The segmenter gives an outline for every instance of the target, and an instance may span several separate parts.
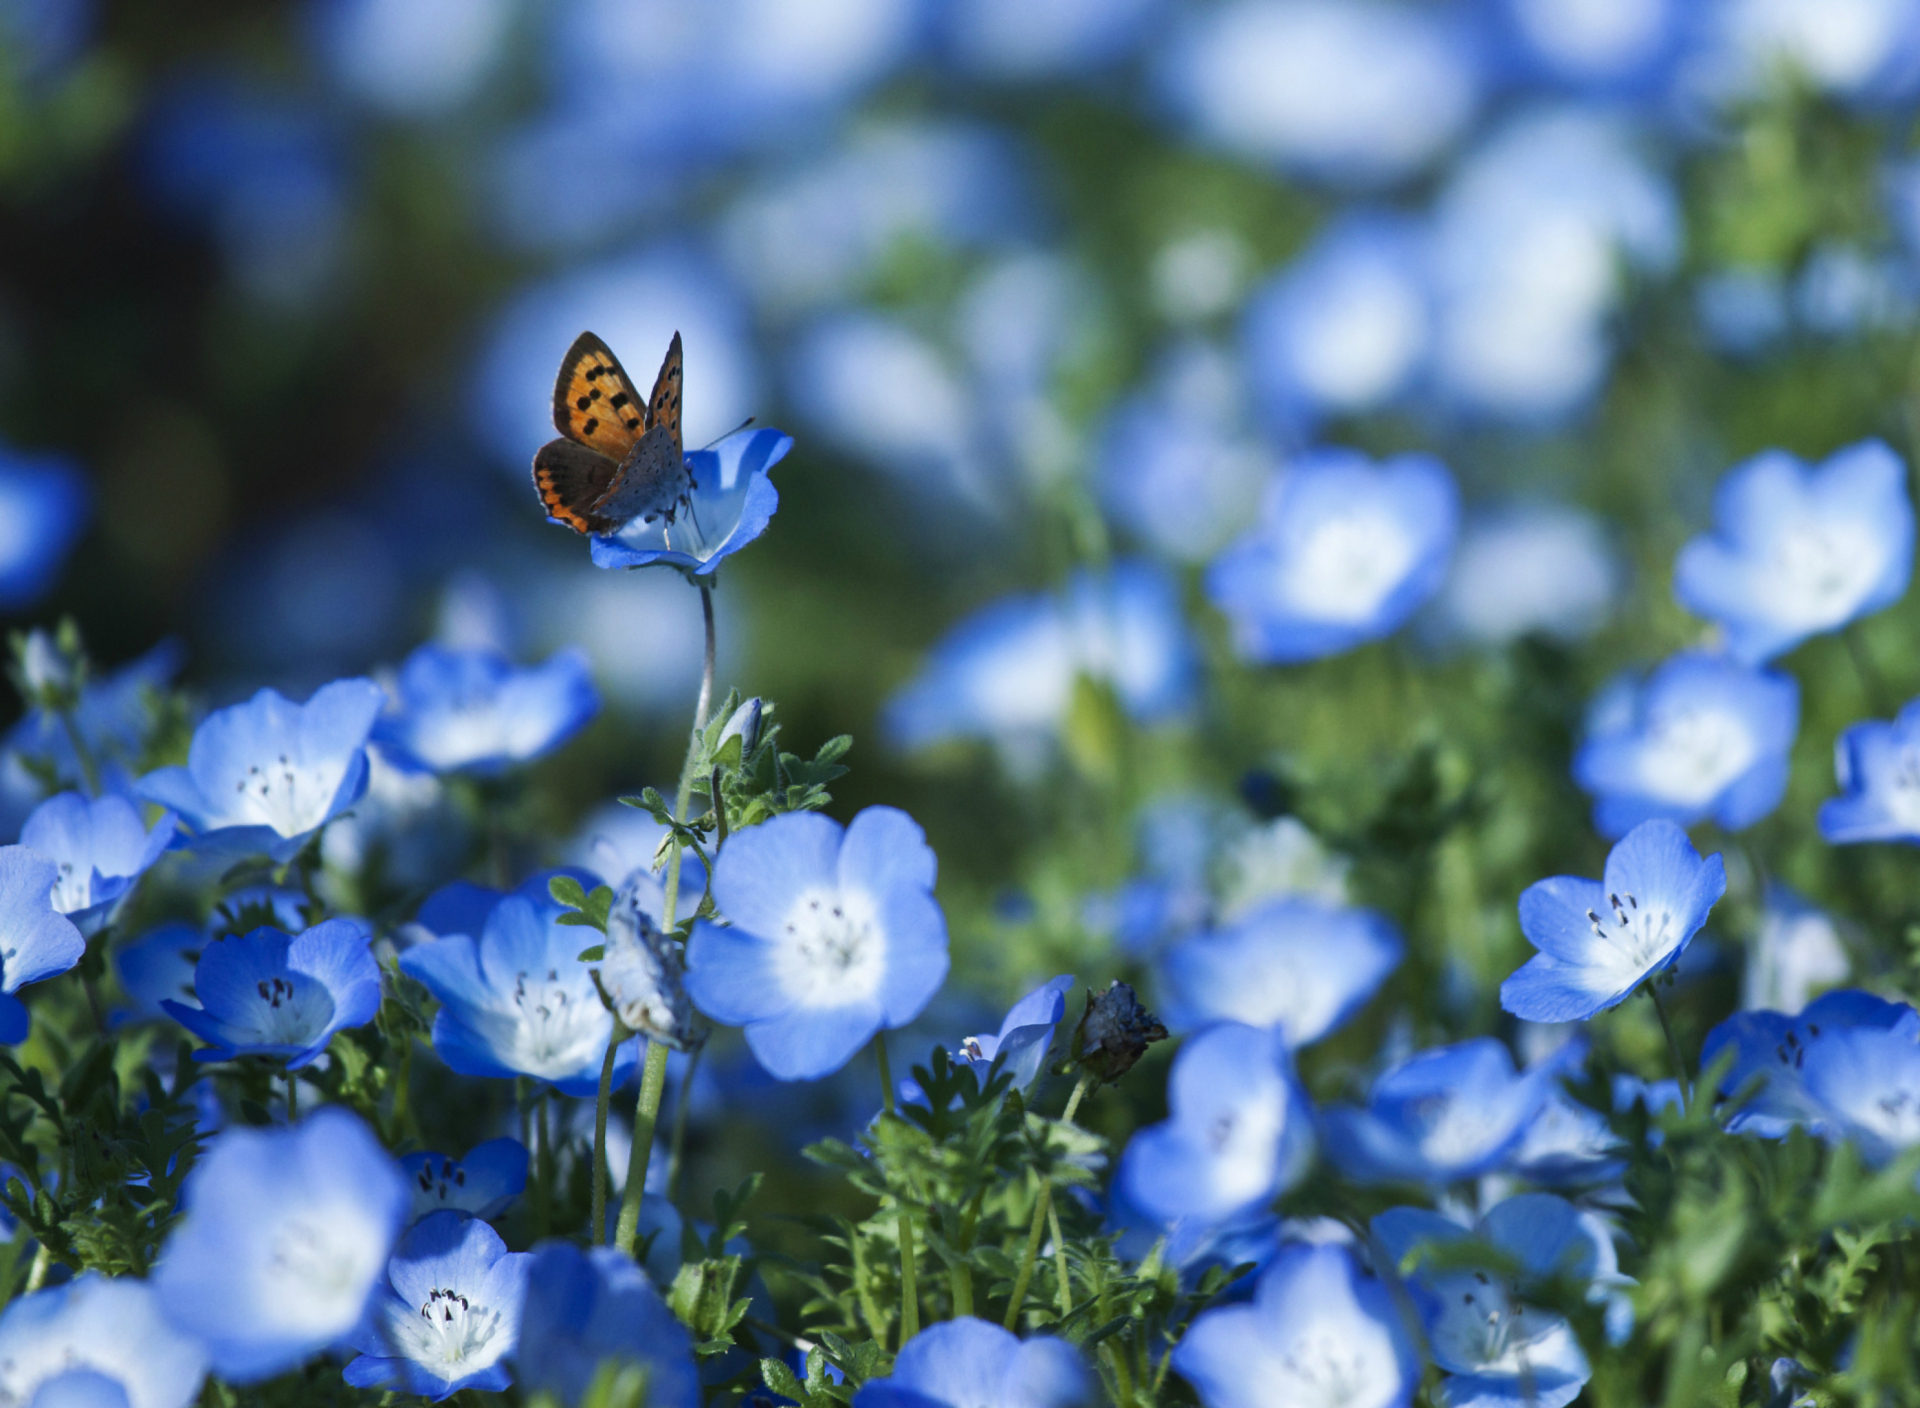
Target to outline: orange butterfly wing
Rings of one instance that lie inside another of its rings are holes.
[[[536,455],[533,468],[534,483],[549,517],[583,534],[607,532],[619,525],[593,511],[595,506],[609,493],[621,467],[609,458],[570,440],[556,439],[548,442]]]
[[[648,411],[617,359],[601,339],[587,331],[576,339],[563,359],[554,392],[553,416],[556,429],[565,437],[612,460],[617,465],[624,461],[648,426]],[[678,374],[676,370],[674,394],[677,406]]]
[[[665,427],[671,434],[673,450],[676,460],[683,450],[681,427],[682,347],[680,334],[676,331],[658,374],[648,403],[647,428]]]

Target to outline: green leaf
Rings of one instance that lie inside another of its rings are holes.
[[[548,887],[551,897],[558,903],[572,910],[583,910],[587,903],[587,896],[579,880],[570,875],[558,875],[550,879]]]
[[[605,956],[605,944],[593,946],[583,950],[577,955],[578,961],[593,963],[601,962]]]

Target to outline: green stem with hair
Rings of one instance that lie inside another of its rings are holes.
[[[1016,1331],[1052,1209],[1052,1182],[1050,1176],[1042,1185],[1036,1200],[1027,1244],[1008,1305],[1003,1327],[1010,1331]],[[1061,1117],[1061,1122],[1070,1125],[1094,1078],[1090,1073],[1083,1072],[1076,1084]],[[1063,1289],[1066,1285],[1064,1248],[1057,1251]]]
[[[904,1200],[897,1198],[901,1273],[901,1324],[899,1348],[917,1335],[919,1327],[919,1311],[917,1291],[917,1256],[909,1207]],[[875,1033],[874,1044],[883,1091],[883,1109],[885,1117],[895,1117],[895,1101],[884,1029]]]

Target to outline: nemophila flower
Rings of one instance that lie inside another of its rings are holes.
[[[1508,1171],[1532,1183],[1553,1187],[1578,1187],[1615,1181],[1624,1171],[1623,1141],[1614,1133],[1604,1113],[1578,1102],[1557,1085],[1525,1130],[1519,1144],[1512,1151],[1507,1162]]]
[[[1296,1242],[1285,1245],[1262,1273],[1249,1303],[1219,1306],[1203,1311],[1173,1350],[1172,1367],[1193,1386],[1207,1408],[1407,1408],[1420,1381],[1420,1359],[1387,1287],[1361,1269],[1345,1246]]]
[[[1303,1175],[1314,1145],[1311,1109],[1295,1077],[1287,1048],[1275,1033],[1225,1022],[1190,1038],[1176,1055],[1168,1079],[1169,1120],[1136,1132],[1125,1151],[1118,1176],[1128,1200],[1147,1214],[1165,1221],[1225,1222],[1258,1210]]]
[[[1125,57],[1142,37],[1156,13],[1156,0],[1118,0],[1114,4],[1089,5],[1080,0],[1044,0],[1036,5],[1009,0],[963,0],[942,13],[942,47],[949,61],[966,73],[990,79],[1031,81],[1087,72]]]
[[[1522,931],[1539,952],[1501,984],[1503,1008],[1528,1021],[1559,1022],[1582,1020],[1620,1003],[1643,982],[1673,967],[1726,889],[1725,865],[1718,853],[1703,860],[1678,824],[1658,819],[1640,824],[1610,851],[1601,882],[1563,875],[1533,883],[1518,900]]]
[[[763,427],[738,430],[712,447],[687,453],[684,460],[692,482],[690,506],[682,509],[670,525],[662,516],[650,522],[638,517],[611,534],[593,536],[591,547],[592,562],[603,568],[634,568],[660,563],[700,576],[711,576],[721,562],[759,537],[767,528],[778,505],[778,495],[768,471],[790,451],[793,437],[774,429]]]
[[[362,1324],[410,1205],[406,1177],[363,1122],[343,1109],[329,1106],[290,1129],[230,1128],[216,1136],[188,1177],[184,1195],[188,1215],[169,1237],[152,1277],[167,1318],[206,1346],[214,1372],[233,1383],[249,1383],[274,1376],[343,1341]]]
[[[1000,1408],[1067,1408],[1094,1402],[1094,1384],[1078,1352],[1064,1340],[1043,1335],[1024,1341],[999,1326],[971,1316],[962,1316],[927,1327],[901,1347],[889,1375],[865,1382],[854,1396],[855,1408],[977,1408],[988,1403]]]
[[[1398,1262],[1424,1247],[1439,1251],[1472,1240],[1488,1245],[1518,1267],[1517,1277],[1489,1268],[1417,1264],[1406,1281],[1421,1314],[1434,1363],[1447,1375],[1443,1391],[1446,1403],[1496,1408],[1561,1408],[1577,1397],[1592,1370],[1566,1317],[1522,1301],[1524,1284],[1564,1277],[1590,1282],[1603,1298],[1618,1281],[1617,1261],[1609,1236],[1587,1215],[1551,1194],[1521,1194],[1494,1205],[1471,1230],[1425,1209],[1402,1207],[1377,1215],[1370,1224],[1375,1237]]]
[[[0,610],[16,612],[35,603],[49,590],[86,523],[91,497],[86,479],[78,466],[63,456],[31,454],[0,448]]]
[[[1770,1011],[1740,1011],[1714,1027],[1704,1040],[1700,1064],[1703,1074],[1726,1062],[1725,1073],[1719,1077],[1718,1095],[1737,1104],[1726,1125],[1729,1131],[1779,1139],[1798,1124],[1821,1128],[1827,1114],[1805,1089],[1804,1072],[1812,1050],[1844,1034],[1861,1030],[1894,1030],[1910,1041],[1920,1041],[1920,1014],[1907,1004],[1891,1002],[1860,990],[1840,989],[1815,998],[1796,1016]]]
[[[1907,704],[1891,722],[1867,721],[1844,729],[1835,744],[1835,772],[1841,795],[1823,802],[1817,815],[1822,838],[1833,844],[1885,841],[1920,842],[1920,699]]]
[[[138,879],[169,846],[177,828],[172,812],[163,812],[150,830],[143,825],[140,812],[126,797],[110,794],[91,799],[69,791],[47,799],[27,818],[19,843],[52,860],[60,873],[51,897],[54,908],[68,917],[87,935],[107,924]]]
[[[1662,816],[1687,826],[1709,818],[1729,830],[1743,830],[1772,812],[1785,793],[1791,747],[1798,729],[1799,687],[1789,675],[1749,668],[1721,656],[1690,652],[1671,657],[1643,680],[1619,679],[1602,692],[1589,711],[1587,735],[1572,761],[1575,781],[1595,798],[1594,825],[1606,836],[1618,838],[1645,820]]]
[[[401,1156],[400,1164],[409,1181],[412,1197],[411,1222],[416,1222],[437,1211],[449,1209],[483,1219],[495,1217],[525,1188],[529,1163],[528,1150],[516,1139],[504,1137],[482,1142],[458,1160],[435,1152],[416,1152]]]
[[[128,768],[136,762],[150,723],[149,692],[165,690],[182,665],[185,653],[178,641],[162,641],[140,658],[82,687],[72,717],[73,725],[101,767],[101,783],[114,791],[132,787]],[[46,764],[60,787],[80,787],[86,782],[66,723],[52,710],[35,706],[5,736],[6,751]],[[44,631],[32,634],[46,641]]]
[[[997,1032],[972,1035],[961,1041],[959,1055],[970,1065],[983,1086],[997,1060],[1003,1073],[1012,1076],[1014,1089],[1029,1090],[1039,1077],[1057,1026],[1065,1014],[1065,1000],[1076,982],[1072,974],[1056,977],[1024,996],[1008,1010]]]
[[[688,1331],[670,1311],[639,1266],[622,1252],[605,1246],[584,1251],[567,1242],[545,1242],[535,1248],[527,1275],[516,1366],[522,1387],[529,1392],[552,1392],[568,1405],[579,1405],[599,1366],[610,1361],[637,1365],[646,1372],[647,1402],[654,1408],[697,1408],[702,1396]]]
[[[590,966],[578,959],[590,931],[556,922],[564,910],[547,892],[548,875],[539,875],[491,906],[478,935],[457,932],[411,947],[400,958],[401,969],[424,984],[442,1004],[433,1025],[434,1050],[449,1067],[464,1074],[496,1077],[531,1076],[548,1082],[566,1094],[592,1096],[597,1090],[601,1068],[614,1022],[594,986]],[[621,1046],[613,1075],[616,1086],[625,1082],[638,1056],[635,1042]]]
[[[1660,81],[1680,52],[1689,29],[1681,0],[1652,0],[1648,3],[1621,5],[1580,0],[1506,0],[1496,8],[1517,66],[1528,75],[1581,90],[1600,93],[1636,92]]]
[[[61,875],[55,862],[25,846],[0,847],[0,1043],[11,1044],[26,1039],[30,1025],[27,1009],[14,995],[23,986],[68,971],[83,957],[87,943],[77,927],[54,907],[51,897]]]
[[[361,1355],[346,1365],[345,1380],[354,1387],[394,1389],[442,1401],[468,1387],[483,1392],[503,1392],[513,1381],[504,1361],[515,1353],[532,1255],[508,1252],[498,1233],[487,1222],[450,1209],[433,1212],[406,1232],[396,1247],[368,1321],[349,1340]]]
[[[430,643],[414,651],[400,668],[391,709],[377,721],[371,737],[396,765],[413,771],[495,773],[550,752],[578,732],[600,709],[584,654],[564,649],[539,666],[517,667],[502,653],[491,649],[456,650]]]
[[[1809,638],[1891,605],[1903,595],[1911,579],[1915,526],[1905,464],[1883,442],[1869,441],[1837,452],[1815,468],[1783,450],[1769,450],[1738,466],[1723,479],[1716,493],[1714,533],[1691,540],[1681,551],[1675,567],[1675,594],[1685,608],[1725,628],[1729,652],[1748,664],[1767,661]]]
[[[1606,620],[1622,587],[1622,571],[1602,525],[1594,516],[1563,504],[1515,504],[1471,520],[1464,531],[1446,583],[1436,601],[1440,627],[1447,635],[1481,644],[1501,645],[1533,632],[1568,642],[1588,636]]]
[[[1263,903],[1227,926],[1194,935],[1171,948],[1157,965],[1162,1012],[1175,1027],[1191,1029],[1222,1019],[1275,1030],[1290,1048],[1309,1044],[1346,1023],[1400,963],[1404,945],[1389,919],[1377,912],[1298,898],[1281,898]]]
[[[152,1284],[131,1278],[108,1279],[89,1271],[60,1286],[35,1292],[13,1302],[0,1317],[0,1401],[10,1405],[117,1404],[122,1408],[185,1408],[196,1400],[208,1366],[204,1347],[169,1323]],[[97,1382],[85,1385],[72,1382],[82,1374]],[[84,1386],[97,1396],[91,1400],[79,1395]]]
[[[1550,1064],[1517,1073],[1507,1047],[1493,1038],[1478,1038],[1420,1052],[1382,1073],[1371,1086],[1367,1107],[1334,1106],[1322,1111],[1321,1128],[1329,1154],[1353,1178],[1361,1182],[1411,1182],[1441,1185],[1500,1169],[1518,1146],[1550,1096],[1559,1068]]]
[[[169,1016],[161,1002],[192,998],[194,974],[201,950],[210,941],[206,932],[197,925],[175,921],[161,926],[114,951],[113,960],[123,989],[132,1000],[133,1008],[125,1019],[165,1019]]]
[[[1017,759],[1040,749],[1065,723],[1080,677],[1108,685],[1131,718],[1148,725],[1175,717],[1190,705],[1197,676],[1197,654],[1171,577],[1143,562],[1119,562],[1101,574],[1077,572],[1062,593],[1013,596],[994,603],[963,621],[935,646],[921,672],[887,703],[882,725],[897,747],[921,748],[963,737],[993,739]]]
[[[716,1021],[744,1027],[747,1043],[762,1066],[782,1080],[815,1079],[836,1071],[878,1031],[900,1027],[918,1016],[942,984],[949,967],[945,918],[932,893],[937,862],[920,829],[903,811],[870,806],[844,828],[816,812],[789,813],[731,836],[716,859],[711,892],[726,925],[697,923],[687,948],[687,991],[701,1011]]]
[[[210,1046],[194,1052],[197,1060],[218,1061],[251,1054],[284,1060],[288,1071],[304,1068],[323,1052],[338,1031],[372,1022],[381,1001],[381,970],[370,949],[371,932],[361,920],[337,917],[314,925],[295,937],[273,928],[262,928],[245,935],[231,935],[206,943],[195,966],[193,984],[199,1007],[164,998],[160,1007]]]
[[[1844,983],[1851,973],[1851,960],[1832,918],[1784,886],[1769,885],[1756,936],[1749,949],[1742,981],[1742,1006],[1748,1009],[1769,1009],[1792,1015],[1801,1011],[1818,991]]]
[[[1322,449],[1297,457],[1267,490],[1258,525],[1215,559],[1206,576],[1206,593],[1231,621],[1236,650],[1257,663],[1292,663],[1336,654],[1395,631],[1435,590],[1444,578],[1458,518],[1457,490],[1444,465],[1428,455],[1401,455],[1377,465],[1353,449]]]
[[[276,861],[288,861],[317,829],[358,800],[368,784],[366,744],[382,703],[382,690],[368,679],[345,679],[323,686],[305,704],[294,704],[272,689],[263,689],[245,703],[215,711],[195,730],[186,767],[162,768],[139,779],[140,795],[175,810],[194,834],[194,844],[231,852],[264,853]]]
[[[1870,1164],[1885,1163],[1920,1142],[1920,1021],[1908,1015],[1890,1027],[1858,1026],[1833,1030],[1808,1043],[1798,1074],[1806,1097],[1819,1114],[1819,1127],[1826,1137],[1854,1142]]]

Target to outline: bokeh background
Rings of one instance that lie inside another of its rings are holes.
[[[685,336],[690,446],[755,416],[796,435],[771,531],[720,571],[721,684],[776,699],[790,748],[856,737],[837,812],[883,800],[913,811],[939,851],[961,983],[928,1020],[941,1029],[1053,972],[1130,973],[1127,904],[1211,862],[1220,832],[1295,813],[1355,862],[1355,892],[1407,928],[1420,1040],[1492,1029],[1498,980],[1526,954],[1511,907],[1532,878],[1595,871],[1601,851],[1565,765],[1586,701],[1607,677],[1701,638],[1670,598],[1672,553],[1707,524],[1713,481],[1768,445],[1814,456],[1877,435],[1911,458],[1920,208],[1911,116],[1920,91],[1920,4],[1898,0],[807,0],[0,0],[0,598],[16,624],[72,617],[107,666],[177,640],[183,681],[209,704],[380,668],[427,638],[500,645],[526,661],[573,643],[588,651],[607,706],[587,734],[539,772],[528,835],[554,860],[614,795],[674,779],[700,667],[698,594],[671,571],[598,572],[575,535],[544,522],[528,479],[560,354],[582,328],[600,332],[645,386],[673,330]],[[1292,455],[1320,443],[1436,452],[1459,479],[1470,515],[1447,588],[1408,633],[1308,668],[1238,664],[1198,577]],[[1910,906],[1883,855],[1819,847],[1811,829],[1837,729],[1912,692],[1912,609],[1792,657],[1807,694],[1789,804],[1738,844],[1750,904],[1764,867],[1883,932]],[[916,709],[887,705],[974,610],[1123,560],[1177,605],[1089,642],[1039,633],[980,677],[927,679]]]

